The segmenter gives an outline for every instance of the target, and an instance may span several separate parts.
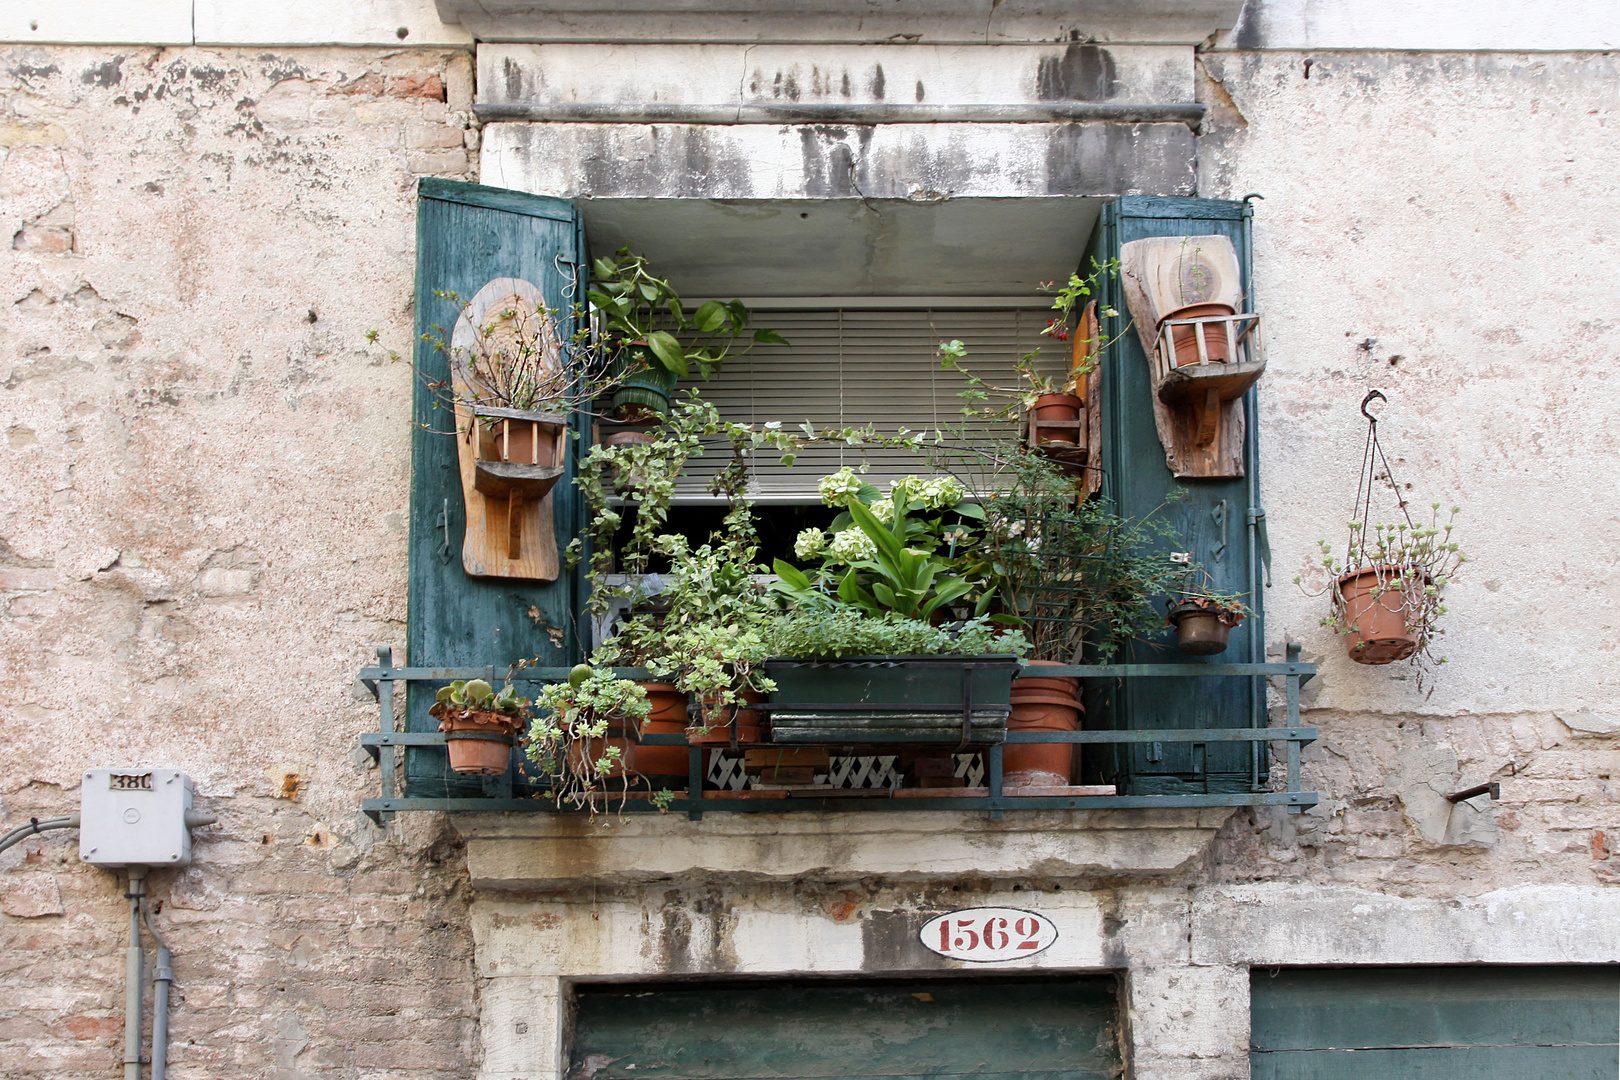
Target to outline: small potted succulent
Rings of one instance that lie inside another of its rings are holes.
[[[625,792],[639,772],[637,740],[649,716],[650,706],[645,691],[635,681],[615,676],[611,670],[576,665],[566,681],[545,685],[535,703],[537,715],[530,725],[527,740],[527,755],[546,773],[559,779],[554,792],[557,800],[596,807],[592,797],[605,789],[608,781],[619,779]]]
[[[450,766],[457,774],[498,776],[507,773],[510,751],[528,717],[530,701],[517,695],[511,684],[507,683],[498,693],[484,680],[458,680],[441,689],[428,713],[439,720],[439,730],[445,733]]]
[[[728,355],[745,353],[759,343],[788,344],[775,330],[754,330],[748,343],[738,350],[735,344],[747,331],[749,311],[740,301],[707,301],[688,314],[677,291],[666,281],[650,273],[647,260],[626,247],[611,256],[593,261],[593,281],[587,295],[597,317],[599,346],[615,359],[623,380],[611,398],[613,418],[626,423],[651,422],[670,412],[671,395],[678,379],[696,373],[705,377],[720,367]]]
[[[1319,541],[1323,566],[1332,577],[1332,614],[1323,622],[1344,637],[1349,658],[1358,663],[1380,666],[1401,660],[1426,658],[1434,641],[1443,631],[1436,624],[1448,610],[1442,599],[1445,589],[1467,557],[1450,538],[1460,507],[1452,507],[1449,520],[1440,522],[1440,503],[1433,503],[1430,523],[1423,525],[1406,520],[1390,523],[1349,522],[1349,541],[1344,561],[1334,558],[1327,540]]]

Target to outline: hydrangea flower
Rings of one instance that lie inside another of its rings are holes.
[[[824,477],[818,482],[818,489],[824,503],[829,506],[844,507],[856,498],[864,482],[854,472],[852,468],[846,466],[834,473]]]
[[[830,556],[840,562],[848,564],[876,557],[876,545],[862,530],[852,528],[838,532],[831,539],[828,549]]]
[[[822,530],[814,528],[808,528],[801,531],[796,538],[794,546],[795,555],[802,561],[809,561],[820,557],[828,546],[828,537]]]
[[[956,505],[965,497],[965,491],[957,480],[948,476],[937,476],[924,480],[914,475],[895,479],[891,484],[891,500],[902,495],[911,502],[927,509],[947,509]]]
[[[895,518],[895,504],[889,499],[882,499],[872,504],[867,508],[879,522],[887,526],[892,526]]]

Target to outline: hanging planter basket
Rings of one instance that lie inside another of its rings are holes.
[[[1337,579],[1336,588],[1340,613],[1348,629],[1345,638],[1349,659],[1361,664],[1379,666],[1410,658],[1418,648],[1418,637],[1408,625],[1406,614],[1406,586],[1398,568],[1380,565],[1344,574]]]

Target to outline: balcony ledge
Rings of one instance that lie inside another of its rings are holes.
[[[467,841],[468,866],[473,885],[480,890],[545,891],[581,884],[616,887],[679,881],[761,882],[878,880],[900,882],[958,878],[987,881],[1114,878],[1173,879],[1197,870],[1214,835],[1234,811],[1232,807],[1032,812],[993,821],[981,812],[918,812],[899,815],[818,813],[722,815],[695,823],[678,814],[614,816],[455,814],[452,820]]]

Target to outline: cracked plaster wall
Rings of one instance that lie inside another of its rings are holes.
[[[348,683],[375,643],[401,644],[404,610],[410,373],[364,335],[401,349],[410,336],[415,180],[420,174],[467,175],[478,132],[470,126],[471,59],[459,51],[123,49],[15,48],[0,54],[0,679],[0,825],[76,811],[78,774],[87,766],[150,763],[185,767],[219,825],[199,831],[193,868],[154,874],[152,891],[177,960],[171,1076],[461,1076],[478,1054],[466,882],[458,841],[437,822],[410,818],[385,834],[355,812],[376,774],[352,756],[356,734],[377,721]],[[78,863],[75,833],[41,835],[0,855],[1,1069],[9,1078],[105,1076],[121,1057],[123,878]]]
[[[9,298],[0,323],[0,703],[3,824],[72,811],[86,762],[182,761],[222,825],[200,834],[195,868],[153,880],[178,956],[174,1075],[472,1075],[482,993],[485,1047],[516,1054],[516,1042],[490,1038],[507,1019],[555,1040],[559,976],[474,970],[473,938],[497,919],[548,915],[531,897],[470,899],[460,839],[439,820],[411,816],[377,833],[352,810],[375,779],[350,751],[375,714],[346,684],[374,641],[399,643],[403,612],[409,373],[363,339],[373,327],[396,349],[408,341],[413,177],[468,174],[470,71],[464,54],[370,50],[247,51],[64,49],[10,51],[0,95],[0,246]],[[1273,319],[1260,425],[1277,585],[1268,594],[1271,646],[1299,637],[1325,670],[1306,696],[1306,721],[1324,729],[1304,768],[1324,804],[1308,814],[1238,811],[1179,879],[1119,889],[1097,878],[1019,884],[1083,913],[1084,964],[1131,968],[1125,990],[1138,1077],[1244,1076],[1245,963],[1612,960],[1590,930],[1612,916],[1620,712],[1615,697],[1613,506],[1613,251],[1601,210],[1616,204],[1612,57],[1210,52],[1195,70],[1214,117],[1198,148],[1202,195],[1266,194],[1257,216],[1257,293]],[[1460,502],[1472,567],[1456,584],[1444,667],[1428,697],[1401,670],[1353,668],[1289,582],[1343,515],[1362,436],[1354,405],[1370,384],[1391,391],[1386,437],[1416,495]],[[0,990],[29,1008],[8,1014],[0,1052],[16,1076],[104,1076],[120,1038],[121,881],[76,864],[71,836],[35,838],[0,857]],[[635,912],[637,931],[610,947],[653,950],[624,973],[725,964],[737,930],[693,938],[693,921],[740,926],[744,941],[808,942],[811,928],[866,919],[859,956],[885,956],[881,914],[920,910],[928,888],[834,881],[766,891],[697,882],[678,889],[551,897],[558,919],[599,922],[600,904]],[[1500,777],[1503,801],[1453,811],[1440,794]],[[1010,900],[1012,886],[967,882],[968,900]],[[819,915],[801,904],[804,889],[838,894]]]

